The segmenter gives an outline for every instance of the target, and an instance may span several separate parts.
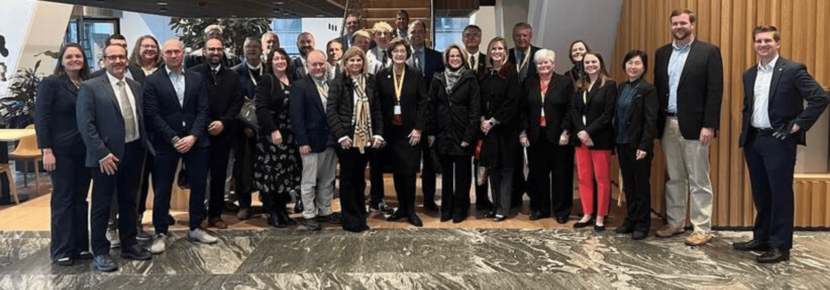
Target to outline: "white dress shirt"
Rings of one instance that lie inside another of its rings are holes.
[[[140,138],[140,133],[138,130],[139,126],[138,119],[139,117],[137,113],[136,104],[135,98],[129,85],[126,81],[126,76],[123,80],[119,80],[114,76],[108,72],[106,74],[109,80],[111,86],[115,94],[117,102],[118,102],[119,108],[123,108],[122,98],[123,96],[119,96],[120,90],[116,84],[120,81],[124,81],[125,90],[127,94],[126,98],[129,102],[132,109],[133,115],[134,124],[137,131],[134,139],[127,139],[125,134],[125,144],[136,140]]]
[[[765,66],[759,62],[756,76],[754,84],[753,111],[752,110],[751,123],[752,127],[762,129],[771,128],[771,125],[768,112],[769,107],[770,87],[775,66],[779,57],[777,55]]]

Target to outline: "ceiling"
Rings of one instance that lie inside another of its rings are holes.
[[[278,18],[313,17],[343,17],[347,0],[235,0],[231,1],[221,0],[41,0],[46,1],[88,6],[135,12],[178,17],[200,18],[223,17],[259,17]]]

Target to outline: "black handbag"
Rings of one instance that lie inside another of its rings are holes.
[[[246,96],[243,104],[237,117],[239,119],[245,123],[248,126],[255,130],[259,130],[259,127],[256,113],[256,109],[255,98],[249,98]]]

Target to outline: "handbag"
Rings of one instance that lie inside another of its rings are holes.
[[[258,131],[259,127],[256,112],[256,104],[254,98],[249,98],[246,96],[237,118],[241,120],[253,129]]]

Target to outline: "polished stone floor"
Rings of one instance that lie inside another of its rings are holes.
[[[358,234],[332,229],[312,233],[302,229],[257,229],[251,230],[227,230],[216,233],[222,240],[216,245],[191,244],[183,238],[184,231],[171,232],[176,241],[165,252],[149,261],[126,261],[118,258],[118,249],[111,251],[121,268],[115,273],[100,273],[93,271],[90,261],[80,261],[70,267],[51,265],[49,257],[49,233],[38,231],[0,231],[0,289],[827,289],[830,285],[830,233],[797,232],[792,261],[774,265],[762,265],[754,262],[755,253],[732,251],[731,243],[749,238],[748,232],[719,232],[714,243],[698,248],[689,248],[683,244],[683,236],[666,239],[649,238],[643,241],[634,241],[625,235],[617,235],[610,231],[596,233],[590,230],[514,230],[434,229],[378,229]]]

